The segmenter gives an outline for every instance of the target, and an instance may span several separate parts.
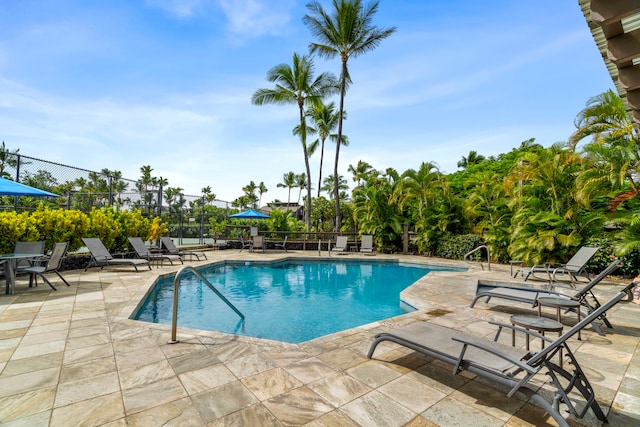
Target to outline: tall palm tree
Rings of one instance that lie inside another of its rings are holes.
[[[477,164],[487,159],[483,156],[478,154],[476,150],[471,150],[466,158],[464,155],[462,158],[457,164],[458,167],[466,169],[468,167],[472,165]]]
[[[321,148],[319,169],[318,188],[317,198],[320,196],[322,181],[322,174],[324,151],[325,141],[328,137],[337,142],[337,134],[332,134],[338,125],[339,115],[335,108],[335,102],[327,104],[322,103],[315,105],[308,109],[307,114],[311,119],[315,128],[314,130],[318,135],[318,139],[312,142],[309,146],[310,154],[314,152],[319,144]],[[347,146],[349,141],[343,134],[342,145]],[[342,112],[345,119],[346,119],[346,112]]]
[[[259,196],[259,207],[262,205],[261,200],[264,193],[268,192],[268,190],[265,184],[261,181],[257,188],[257,189]]]
[[[258,188],[254,181],[249,181],[251,182],[244,187],[242,189],[249,200],[251,200],[251,207],[253,208],[257,207],[255,205],[258,200],[257,196],[255,194]]]
[[[298,128],[302,146],[306,170],[307,181],[307,206],[305,210],[305,221],[308,233],[311,228],[310,216],[311,208],[311,178],[308,149],[306,141],[307,136],[305,114],[305,105],[312,105],[321,101],[324,97],[332,95],[337,89],[337,79],[330,73],[322,73],[314,79],[314,67],[312,59],[305,55],[293,54],[293,65],[281,64],[275,66],[267,72],[267,80],[276,84],[276,88],[268,89],[259,89],[252,95],[252,103],[256,105],[273,104],[297,104],[299,111],[299,123]]]
[[[212,192],[211,186],[207,186],[202,188],[202,193],[206,204],[210,204],[214,202],[216,198],[216,194]]]
[[[287,204],[291,203],[290,202],[290,197],[291,189],[295,187],[296,185],[296,175],[294,172],[290,171],[284,174],[283,175],[283,179],[282,183],[278,183],[277,186],[279,188],[287,188],[288,190],[288,195]]]
[[[295,187],[299,189],[298,202],[298,206],[300,203],[300,201],[302,190],[306,189],[309,181],[306,174],[304,172],[295,176]]]
[[[336,186],[334,182],[334,176],[329,174],[324,180],[324,185],[322,186],[322,190],[328,193],[331,200],[334,196],[333,190]],[[346,179],[343,175],[339,175],[339,180],[338,187],[341,192],[345,192],[343,191],[350,189]],[[342,196],[341,199],[345,199]]]
[[[356,185],[359,186],[366,180],[369,175],[376,172],[372,166],[368,163],[364,161],[359,160],[356,166],[350,165],[347,170],[353,174],[353,181],[356,182]]]
[[[379,2],[375,1],[366,5],[360,0],[333,0],[333,12],[327,12],[318,1],[313,1],[306,5],[309,13],[304,16],[303,20],[319,43],[310,43],[310,50],[312,54],[316,53],[321,57],[329,59],[340,57],[342,65],[340,79],[340,101],[337,140],[341,142],[343,133],[344,107],[344,100],[347,88],[351,81],[348,68],[348,60],[362,55],[376,48],[382,41],[396,31],[396,27],[382,28],[372,25],[373,16],[377,13]],[[336,232],[341,228],[341,220],[339,191],[337,185],[334,188],[334,197],[336,205]],[[336,144],[334,171],[334,183],[339,183],[338,171],[340,144]]]

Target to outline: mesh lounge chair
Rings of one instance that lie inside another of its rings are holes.
[[[266,248],[266,246],[265,239],[263,235],[257,235],[252,237],[251,248],[251,252],[255,252],[253,251],[259,250],[264,253]]]
[[[617,269],[622,263],[622,259],[616,259],[606,268],[583,287],[570,294],[554,291],[531,287],[498,287],[484,290],[478,289],[476,294],[469,307],[473,308],[477,301],[482,298],[486,298],[486,304],[493,298],[499,298],[518,302],[529,303],[533,307],[537,306],[537,299],[540,297],[561,297],[579,301],[582,306],[586,308],[587,312],[591,312],[601,305],[591,290],[607,276]],[[607,327],[612,328],[604,313],[600,319],[604,322]],[[602,332],[598,325],[594,323],[594,329],[602,336]]]
[[[240,252],[241,252],[245,249],[249,249],[251,252],[252,248],[252,241],[250,240],[245,241],[243,237],[241,235],[240,239],[241,243],[241,247]]]
[[[29,286],[30,288],[35,280],[36,287],[37,285],[37,276],[40,276],[54,291],[58,289],[46,278],[45,274],[50,273],[54,273],[63,281],[66,286],[70,286],[69,284],[60,273],[59,270],[61,268],[68,246],[68,242],[63,242],[61,243],[55,243],[52,250],[51,256],[46,261],[46,265],[36,265],[20,268],[21,273],[26,273],[30,275]]]
[[[337,236],[335,245],[331,248],[331,252],[344,253],[348,252],[347,251],[347,237],[345,236]]]
[[[274,244],[274,248],[277,249],[279,248],[284,250],[284,252],[288,252],[286,248],[286,245],[288,236],[285,236],[283,242]]]
[[[180,256],[176,255],[157,253],[152,253],[147,247],[140,237],[129,237],[128,240],[134,250],[139,258],[147,259],[149,261],[158,261],[163,262],[164,260],[168,260],[172,266],[174,261],[180,261],[181,265],[183,262]]]
[[[360,252],[363,253],[367,254],[374,255],[373,250],[374,250],[373,245],[373,236],[371,235],[362,235],[361,239],[361,243]]]
[[[102,270],[105,266],[120,265],[132,265],[137,272],[139,266],[147,266],[151,271],[151,266],[148,260],[137,258],[114,258],[112,256],[99,238],[82,238],[85,245],[91,254],[91,259],[85,270],[86,271],[91,267],[96,266],[100,266]]]
[[[518,269],[513,277],[516,277],[520,273],[526,282],[530,277],[540,279],[536,274],[544,273],[547,277],[541,280],[547,280],[554,283],[558,278],[555,276],[567,275],[572,284],[578,281],[578,276],[583,276],[589,279],[589,274],[584,267],[600,248],[593,247],[581,247],[566,264],[561,264],[547,263],[542,265],[538,265],[528,268]]]
[[[206,260],[207,258],[205,252],[197,252],[185,250],[181,250],[177,248],[170,237],[162,237],[160,238],[162,246],[166,249],[169,254],[174,255],[178,255],[182,258],[185,256],[189,256],[191,260],[194,256],[199,261],[202,256]]]
[[[497,383],[510,388],[506,396],[511,397],[517,392],[522,393],[546,411],[561,426],[570,426],[560,412],[559,404],[564,403],[572,415],[582,419],[590,407],[599,420],[608,422],[595,398],[596,394],[567,344],[567,340],[623,299],[632,285],[627,288],[599,307],[561,336],[554,340],[532,331],[511,325],[489,322],[499,327],[493,340],[467,334],[442,326],[427,322],[418,322],[377,335],[366,357],[371,358],[378,344],[384,341],[390,341],[411,349],[452,365],[454,375],[466,370],[481,377],[491,383]],[[497,342],[502,329],[511,330],[544,340],[546,347],[537,352],[517,348]],[[529,381],[543,369],[551,380],[550,385],[555,388],[551,402],[544,398],[546,392],[538,393],[539,384],[528,385]],[[561,351],[571,359],[571,364],[558,365],[555,356]],[[584,399],[582,407],[574,400],[579,393]]]

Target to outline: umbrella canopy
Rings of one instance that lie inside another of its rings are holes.
[[[249,210],[228,216],[231,218],[244,219],[263,219],[270,218],[270,216],[257,211],[253,209],[249,209]]]
[[[0,196],[24,196],[45,197],[47,196],[60,197],[59,195],[42,190],[0,177]]]

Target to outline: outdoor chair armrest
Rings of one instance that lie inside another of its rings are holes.
[[[463,344],[458,360],[454,368],[454,375],[458,373],[462,370],[462,365],[464,361],[464,355],[468,346],[471,346],[501,358],[511,363],[530,374],[535,374],[538,370],[524,362],[511,356],[511,355],[506,354],[498,349],[492,347],[486,343],[470,337],[453,336],[452,339]]]
[[[539,338],[550,343],[554,341],[554,340],[550,338],[539,333],[532,329],[533,330],[526,329],[515,325],[497,322],[489,321],[488,323],[499,327],[499,329],[494,340],[495,342],[498,339],[500,332],[503,328],[512,330],[523,333],[530,336],[535,338]]]

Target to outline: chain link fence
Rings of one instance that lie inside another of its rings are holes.
[[[206,208],[210,206],[220,208],[227,212],[231,206],[229,202],[213,198],[208,195],[186,195],[169,186],[167,182],[159,182],[155,179],[142,179],[135,180],[122,177],[120,172],[104,169],[98,172],[44,160],[0,149],[0,176],[24,184],[61,195],[57,198],[47,198],[46,203],[50,208],[71,209],[79,210],[87,214],[94,208],[113,207],[117,210],[139,209],[143,215],[151,220],[159,215],[169,225],[169,236],[178,239],[180,244],[204,244],[214,241],[209,236],[209,219],[215,215],[220,216],[220,210]],[[14,210],[19,212],[35,210],[43,199],[28,197],[0,196],[0,211]]]

